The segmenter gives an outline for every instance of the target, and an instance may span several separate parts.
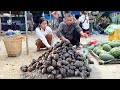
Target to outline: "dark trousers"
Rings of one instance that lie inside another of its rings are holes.
[[[80,33],[79,33],[75,30],[74,29],[73,36],[72,40],[70,40],[71,44],[74,45],[79,46],[80,40]]]
[[[8,25],[8,29],[11,29],[11,25]]]

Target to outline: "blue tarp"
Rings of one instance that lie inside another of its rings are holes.
[[[114,12],[112,13],[116,12],[120,12],[120,11],[98,11],[101,12]]]
[[[50,20],[50,16],[49,15],[45,15],[45,18],[48,20]],[[54,20],[54,16],[52,15],[51,19]]]
[[[80,11],[71,11],[71,14],[78,15],[80,15]]]

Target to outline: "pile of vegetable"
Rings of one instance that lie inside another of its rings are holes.
[[[90,76],[90,73],[92,70],[89,66],[87,62],[86,61],[87,58],[77,53],[76,54],[76,50],[71,43],[64,41],[60,41],[62,42],[57,42],[53,48],[44,53],[37,59],[32,60],[32,63],[31,64],[27,66],[28,65],[23,65],[20,69],[25,73],[29,72],[29,75],[28,75],[27,74],[25,78],[23,79],[28,78],[27,75],[30,78],[35,79],[33,78],[38,79],[39,79],[41,74],[47,76],[47,79],[60,79],[68,77],[72,77],[74,76],[78,77],[78,76],[82,78],[86,78]],[[37,74],[34,74],[34,75],[32,73],[32,72],[36,73],[37,71]],[[33,76],[31,78],[30,76],[30,74],[32,74]]]
[[[105,61],[112,60],[120,59],[120,40],[116,40],[112,41],[99,41],[95,44],[93,46],[93,44],[89,46],[88,47],[88,48],[91,52],[91,49],[95,54],[99,56],[100,58],[101,59]]]
[[[112,34],[116,29],[120,29],[120,25],[115,24],[111,24],[103,31],[106,32],[108,34]]]

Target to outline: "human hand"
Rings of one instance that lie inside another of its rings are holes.
[[[63,36],[62,37],[61,35],[60,40],[66,41],[70,43],[70,41]]]
[[[71,42],[67,39],[63,39],[66,41],[70,43]]]
[[[33,26],[35,24],[33,20],[32,24],[33,22]]]
[[[84,37],[87,38],[88,38],[88,36],[85,32],[84,34]]]
[[[48,48],[48,50],[50,50],[53,48],[51,46],[46,48]]]
[[[79,54],[80,54],[80,50],[76,50],[76,53]]]

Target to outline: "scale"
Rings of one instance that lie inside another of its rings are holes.
[[[87,42],[83,42],[82,44],[81,42],[81,46],[82,46],[80,50],[80,53],[86,56],[87,55],[89,54],[89,51],[87,47],[86,48]]]
[[[83,47],[82,49],[81,47],[80,53],[85,56],[87,56],[89,53],[88,49]]]
[[[81,45],[80,54],[84,55],[83,56],[83,57],[87,57],[89,55],[89,51],[87,47],[85,46],[89,43],[86,42],[82,42]],[[88,59],[86,59],[87,65],[88,63]]]

